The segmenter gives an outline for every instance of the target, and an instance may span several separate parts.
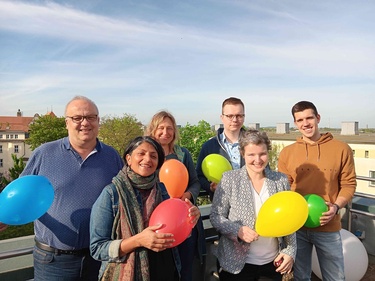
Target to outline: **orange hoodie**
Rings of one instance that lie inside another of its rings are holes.
[[[333,139],[332,133],[326,133],[321,135],[320,139],[316,142],[312,144],[305,142],[301,137],[296,140],[296,142],[284,148],[280,153],[278,161],[278,171],[287,175],[292,189],[303,195],[312,194],[316,194],[324,198],[324,200],[329,202],[334,203],[338,196],[346,198],[347,202],[351,200],[356,188],[356,175],[352,150],[346,143]],[[341,220],[339,214],[327,224],[310,230],[321,231],[339,231],[341,228]]]

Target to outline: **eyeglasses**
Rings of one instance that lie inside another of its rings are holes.
[[[88,122],[92,122],[97,121],[98,115],[94,115],[82,116],[79,115],[75,116],[66,116],[66,118],[70,118],[73,122],[77,124],[81,123],[85,118]]]
[[[244,119],[245,115],[246,114],[238,114],[234,115],[230,114],[229,115],[223,114],[224,116],[230,120],[233,120],[235,118],[238,120],[240,120]]]

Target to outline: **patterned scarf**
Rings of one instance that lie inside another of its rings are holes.
[[[112,239],[126,239],[144,230],[148,225],[148,221],[152,212],[162,200],[160,189],[157,186],[157,178],[154,173],[148,177],[143,177],[135,173],[128,167],[124,167],[112,181],[114,184],[119,195],[119,210],[115,217],[112,232]],[[123,281],[127,280],[144,281],[149,281],[150,277],[148,257],[147,249],[142,247],[126,255],[125,260],[121,263],[108,263],[102,278],[102,280],[116,280]],[[144,190],[150,190],[150,193],[143,206],[143,210],[141,210],[139,201],[136,194],[135,189]]]
[[[179,161],[183,163],[183,160],[185,156],[185,154],[182,150],[180,146],[176,145],[174,147],[175,154],[177,155]]]

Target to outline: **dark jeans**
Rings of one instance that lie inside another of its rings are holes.
[[[219,273],[220,281],[256,281],[262,278],[266,277],[270,280],[277,281],[282,281],[282,275],[274,270],[276,269],[272,262],[264,265],[245,264],[245,265],[241,272],[237,274],[233,274],[222,270]]]
[[[189,237],[183,242],[179,245],[177,246],[178,248],[180,258],[181,262],[181,281],[192,281],[193,275],[193,263],[196,252],[197,246],[198,232],[196,227],[195,226],[192,230],[190,237]]]
[[[85,255],[69,255],[65,254],[57,255],[54,253],[46,251],[34,246],[33,256],[34,260],[34,281],[98,281],[98,274],[101,263],[93,259],[89,254]]]

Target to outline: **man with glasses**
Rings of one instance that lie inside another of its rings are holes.
[[[92,205],[100,194],[102,190],[123,167],[123,162],[117,151],[101,142],[97,139],[99,127],[99,114],[98,109],[94,102],[84,96],[76,96],[67,104],[65,112],[68,137],[43,144],[34,151],[21,175],[41,175],[47,177],[54,188],[55,193],[53,202],[47,213],[34,222],[35,244],[33,255],[34,261],[34,280],[46,280],[51,281],[58,280],[98,280],[98,274],[100,263],[91,258],[89,251],[89,222]]]
[[[221,119],[224,128],[219,128],[217,131],[217,136],[206,141],[203,145],[199,154],[196,168],[198,177],[201,184],[202,188],[208,192],[212,201],[213,195],[216,188],[217,184],[209,181],[204,175],[202,169],[202,163],[205,157],[210,154],[219,154],[228,159],[231,164],[233,169],[238,169],[244,165],[244,160],[240,155],[238,142],[244,121],[245,114],[244,111],[244,104],[240,99],[233,97],[225,99],[222,105],[222,110]]]

